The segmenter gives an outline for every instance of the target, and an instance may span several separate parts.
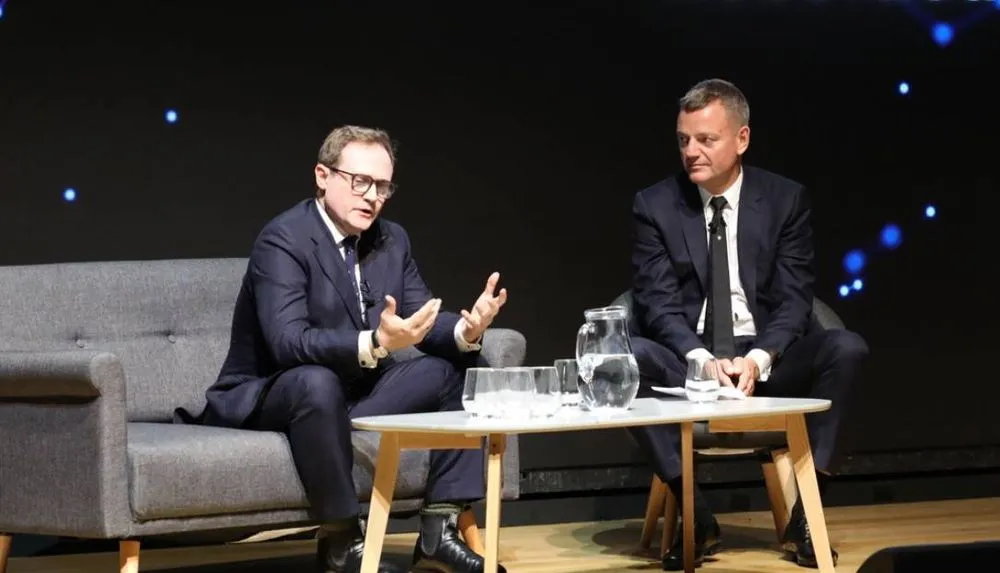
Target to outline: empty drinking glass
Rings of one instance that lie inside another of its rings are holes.
[[[577,363],[575,359],[559,359],[554,362],[554,364],[560,384],[561,405],[577,408],[580,404],[579,377]]]
[[[474,416],[496,417],[499,413],[500,396],[502,392],[503,374],[502,370],[491,368],[469,368],[466,372],[462,398],[463,409]]]
[[[500,412],[498,416],[513,419],[521,419],[530,417],[531,411],[531,404],[534,396],[535,386],[533,373],[531,369],[526,367],[512,367],[503,369],[500,397],[498,407]]]
[[[561,395],[560,382],[555,366],[548,367],[534,367],[530,368],[533,377],[534,391],[530,405],[531,416],[541,418],[555,415],[561,407],[560,397]]]
[[[688,360],[685,382],[685,393],[688,400],[693,402],[704,403],[715,401],[719,398],[720,381],[718,373],[718,362],[712,357],[699,358]]]

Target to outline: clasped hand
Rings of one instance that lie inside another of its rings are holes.
[[[735,387],[747,396],[752,396],[756,382],[760,376],[760,371],[756,363],[752,360],[742,357],[737,357],[731,360],[727,359],[716,359],[716,366],[717,370],[716,373],[721,383],[727,386]]]
[[[390,352],[412,345],[420,343],[430,331],[435,322],[441,307],[441,299],[435,298],[428,301],[419,309],[409,317],[403,318],[396,314],[397,304],[392,296],[386,295],[385,306],[380,315],[380,322],[376,334],[380,345]],[[485,289],[478,297],[470,311],[466,310],[461,311],[462,318],[461,335],[467,342],[472,343],[478,340],[492,322],[507,298],[506,289],[501,289],[497,296],[493,294],[500,277],[499,273],[493,272],[487,280]]]

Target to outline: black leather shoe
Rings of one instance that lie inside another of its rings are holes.
[[[792,510],[789,523],[785,530],[782,541],[782,549],[793,556],[795,561],[799,566],[811,568],[818,568],[817,560],[809,526],[805,516],[801,500],[798,500]],[[838,560],[838,552],[831,547],[832,559],[835,567]]]
[[[696,520],[694,530],[695,535],[694,552],[694,566],[699,567],[703,562],[705,557],[715,554],[721,547],[721,531],[717,520],[713,517],[709,523],[700,523]],[[679,521],[673,542],[667,554],[663,556],[662,561],[663,570],[670,571],[680,571],[684,570],[683,545],[683,525]]]
[[[459,537],[457,526],[457,514],[422,514],[420,531],[415,546],[411,571],[415,573],[433,572],[450,573],[484,573],[485,559],[469,548]],[[502,565],[498,565],[498,573],[507,573]]]
[[[321,573],[359,573],[361,569],[362,558],[364,549],[364,537],[360,525],[345,531],[331,532],[320,530],[317,545],[317,571]],[[381,562],[378,569],[378,573],[405,573],[405,570],[390,563]]]

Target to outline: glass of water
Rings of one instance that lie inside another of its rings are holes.
[[[718,362],[712,357],[698,357],[688,361],[685,382],[685,395],[690,402],[705,403],[716,401],[719,396],[720,382]]]

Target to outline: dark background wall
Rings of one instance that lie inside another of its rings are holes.
[[[990,2],[709,1],[459,2],[217,2],[8,0],[0,27],[0,264],[143,258],[246,256],[257,231],[269,218],[312,192],[311,173],[317,148],[328,130],[342,122],[382,126],[399,139],[398,192],[384,214],[408,227],[424,277],[450,308],[470,305],[491,270],[500,270],[511,299],[497,323],[527,334],[530,362],[539,364],[570,355],[583,308],[605,304],[630,284],[631,196],[679,167],[673,133],[677,98],[698,79],[720,76],[738,83],[752,103],[752,141],[747,161],[800,180],[813,190],[819,276],[817,292],[871,343],[871,362],[856,395],[847,448],[855,452],[1000,445],[994,410],[1000,395],[991,363],[998,319],[986,255],[992,227],[986,220],[998,182],[996,155],[1000,117],[992,84],[1000,56],[1000,11]],[[622,434],[525,438],[522,449],[526,468],[614,464],[634,459]],[[837,288],[850,279],[841,260],[854,247],[867,251],[863,290],[841,299]],[[890,221],[902,228],[902,244],[893,251],[878,247],[880,229]],[[955,22],[955,36],[945,48],[935,43],[930,30],[936,18]],[[928,203],[937,207],[935,219],[923,217]],[[166,110],[177,110],[177,123],[164,121]]]

